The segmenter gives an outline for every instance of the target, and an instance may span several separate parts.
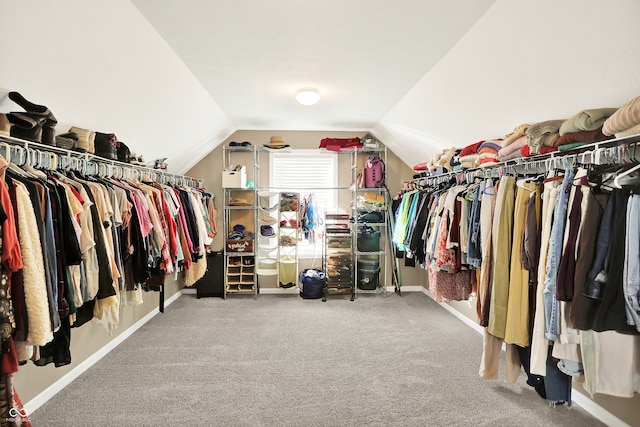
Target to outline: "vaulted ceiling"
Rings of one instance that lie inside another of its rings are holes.
[[[541,0],[370,1],[248,0],[194,0],[183,2],[164,0],[56,0],[46,1],[0,2],[0,88],[0,113],[18,109],[4,94],[8,90],[20,91],[27,99],[49,106],[60,121],[56,129],[60,134],[72,125],[113,133],[148,160],[167,156],[171,172],[184,173],[236,130],[312,130],[373,132],[409,166],[424,161],[442,149],[505,135],[520,123],[568,117],[585,108],[617,106],[640,94],[640,25],[640,3],[634,0]],[[308,85],[320,89],[321,102],[308,108],[293,100],[297,89]]]

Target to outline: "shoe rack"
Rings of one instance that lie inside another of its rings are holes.
[[[292,192],[281,192],[279,195],[279,218],[278,249],[278,286],[285,289],[298,287],[298,233],[300,221],[300,194]]]
[[[257,197],[255,187],[250,181],[255,179],[256,173],[256,157],[254,148],[242,146],[223,146],[223,156],[224,230],[225,241],[224,258],[224,298],[231,294],[243,294],[252,295],[256,298],[259,291],[256,270],[256,233],[258,226],[256,219],[256,203]]]

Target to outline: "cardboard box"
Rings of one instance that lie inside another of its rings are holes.
[[[238,170],[226,170],[222,172],[222,188],[246,188],[247,178],[246,169],[244,165]]]

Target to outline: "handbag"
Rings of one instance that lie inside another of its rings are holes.
[[[365,163],[364,168],[364,178],[365,188],[378,188],[384,186],[384,164],[382,160],[379,156],[369,156]]]

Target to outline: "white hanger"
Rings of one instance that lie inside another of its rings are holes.
[[[640,169],[640,164],[637,164],[631,168],[622,172],[615,177],[614,182],[614,186],[617,188],[622,188],[622,186],[620,183],[620,178],[622,178],[629,175],[635,171]]]

